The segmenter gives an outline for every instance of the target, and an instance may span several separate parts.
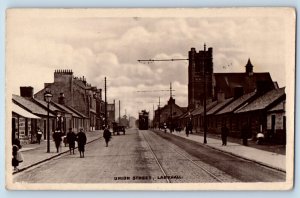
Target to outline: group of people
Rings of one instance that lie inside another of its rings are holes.
[[[80,153],[80,157],[84,157],[85,146],[87,139],[85,134],[83,131],[83,129],[80,129],[80,132],[76,134],[72,130],[72,128],[69,128],[69,132],[67,133],[65,143],[68,143],[70,152],[70,154],[75,154],[75,142],[77,141],[79,153]],[[58,129],[56,129],[53,134],[53,140],[54,140],[57,153],[58,153],[63,139],[64,134]],[[37,134],[37,141],[39,145],[40,143],[43,132],[38,127]]]

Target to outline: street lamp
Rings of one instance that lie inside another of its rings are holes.
[[[50,134],[49,119],[49,111],[50,111],[49,107],[50,101],[51,103],[52,95],[51,93],[48,89],[44,94],[44,99],[47,103],[47,153],[50,153]]]

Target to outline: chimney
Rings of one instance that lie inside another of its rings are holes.
[[[259,95],[265,94],[267,92],[273,89],[272,87],[273,83],[271,85],[268,81],[262,80],[260,81],[256,81],[256,93]]]
[[[99,96],[102,101],[102,89],[99,89]]]
[[[59,98],[58,99],[58,103],[62,105],[65,105],[65,98],[64,93],[61,92]]]
[[[27,87],[20,87],[20,96],[22,97],[33,98],[33,87],[29,86]]]
[[[223,91],[219,91],[217,94],[217,100],[218,102],[222,102],[225,101],[225,93]]]
[[[87,84],[85,77],[83,75],[82,81],[86,86]]]
[[[243,94],[244,96],[244,92],[243,87],[234,87],[234,99],[236,99],[242,96]]]

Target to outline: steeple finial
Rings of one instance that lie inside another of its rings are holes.
[[[245,67],[246,67],[246,73],[250,75],[254,74],[253,73],[253,66],[250,60],[250,58],[248,58],[248,61]]]

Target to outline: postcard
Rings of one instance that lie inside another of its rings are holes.
[[[275,8],[221,8],[101,9],[7,9],[6,15],[6,187],[10,190],[289,190],[293,188],[294,172],[295,25],[296,17],[294,8],[281,7]]]

